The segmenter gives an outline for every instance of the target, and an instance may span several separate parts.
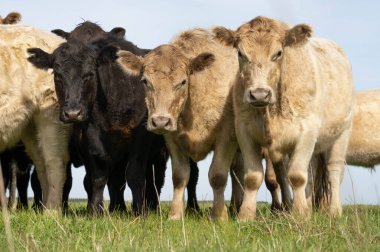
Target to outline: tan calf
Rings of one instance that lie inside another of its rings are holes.
[[[245,195],[239,215],[240,220],[249,220],[255,217],[257,191],[263,180],[263,170],[260,160],[260,147],[266,147],[274,164],[281,162],[285,155],[290,155],[287,174],[293,190],[294,199],[293,210],[304,216],[309,210],[305,193],[308,176],[308,167],[313,153],[326,153],[331,191],[330,213],[340,215],[342,211],[339,196],[340,187],[352,118],[353,90],[350,64],[340,47],[330,41],[311,37],[311,27],[307,25],[298,25],[292,28],[278,21],[262,17],[258,17],[233,31],[218,27],[214,31],[220,40],[237,48],[239,52],[240,82],[234,89],[235,126],[237,137],[245,163]]]
[[[50,209],[60,208],[62,200],[62,192],[66,174],[66,164],[69,158],[68,143],[71,129],[70,125],[65,125],[59,121],[58,105],[54,87],[53,76],[50,72],[36,69],[32,64],[27,61],[28,55],[26,50],[30,47],[40,47],[50,52],[64,41],[55,35],[27,26],[14,25],[12,26],[0,26],[0,77],[1,81],[0,90],[0,152],[15,145],[21,139],[25,145],[28,153],[36,166],[43,193],[43,204]]]
[[[183,193],[189,178],[189,166],[187,161],[190,156],[195,162],[203,159],[212,151],[214,151],[212,162],[209,172],[209,180],[213,190],[214,197],[212,215],[213,219],[227,219],[227,212],[224,203],[224,190],[226,185],[229,168],[237,148],[234,129],[232,105],[232,88],[236,81],[238,70],[238,62],[236,50],[216,42],[211,32],[201,29],[194,29],[179,34],[170,44],[157,47],[143,58],[124,51],[119,52],[119,62],[128,73],[137,75],[142,73],[142,83],[145,87],[148,112],[147,129],[164,135],[172,159],[174,192],[169,215],[169,219],[180,219],[183,214]]]

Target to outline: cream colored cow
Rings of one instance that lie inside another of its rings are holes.
[[[309,211],[305,191],[308,179],[308,167],[313,154],[325,152],[331,192],[330,211],[332,215],[340,215],[342,210],[339,197],[345,157],[351,126],[353,110],[353,92],[351,67],[341,48],[331,41],[317,38],[311,38],[312,30],[309,25],[299,25],[291,27],[281,22],[263,17],[258,17],[240,26],[235,32],[221,27],[213,29],[218,38],[225,43],[235,47],[239,51],[240,81],[234,88],[235,129],[244,160],[246,173],[245,178],[245,195],[239,215],[240,220],[250,220],[255,217],[257,191],[263,180],[263,171],[260,155],[261,146],[268,148],[271,160],[275,163],[281,162],[285,156],[289,154],[289,161],[287,175],[292,186],[294,198],[293,209],[297,214],[306,215]]]
[[[375,90],[369,90],[356,93],[355,98],[354,114],[353,118],[352,129],[347,151],[346,156],[346,162],[350,165],[368,167],[373,167],[380,163],[380,88]]]
[[[62,192],[66,174],[66,164],[69,159],[68,142],[71,130],[71,125],[65,125],[59,121],[58,105],[54,87],[53,76],[50,72],[36,69],[32,64],[27,61],[28,56],[27,49],[31,47],[40,47],[47,51],[53,51],[63,40],[55,35],[28,26],[14,25],[1,25],[0,30],[0,124],[0,152],[15,145],[21,139],[24,143],[28,153],[36,166],[43,193],[43,204],[49,209],[59,209],[61,205]]]
[[[128,73],[138,75],[142,73],[142,83],[145,87],[148,112],[147,129],[164,135],[172,159],[174,192],[169,215],[169,219],[180,219],[183,215],[183,193],[189,178],[189,166],[187,161],[190,156],[195,162],[204,159],[210,152],[214,151],[213,159],[209,172],[209,180],[213,189],[214,197],[212,215],[213,219],[227,219],[227,210],[224,204],[224,190],[226,185],[229,168],[237,148],[233,122],[232,99],[232,88],[237,79],[238,65],[236,50],[222,45],[215,40],[211,32],[200,28],[180,33],[169,45],[159,46],[143,57],[138,57],[129,52],[123,51],[119,52],[119,63]]]

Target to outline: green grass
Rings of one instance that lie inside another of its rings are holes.
[[[188,216],[182,221],[173,222],[167,220],[168,210],[168,204],[162,204],[162,215],[152,213],[145,217],[135,217],[129,214],[94,217],[85,214],[85,202],[71,202],[71,209],[68,215],[60,217],[48,216],[36,213],[31,210],[11,213],[11,227],[16,251],[166,251],[380,251],[380,206],[345,206],[343,216],[339,219],[335,219],[323,214],[313,213],[309,219],[295,219],[291,214],[271,214],[268,204],[259,204],[257,220],[247,223],[239,223],[233,218],[224,223],[216,223],[209,220],[208,215],[209,203],[202,203],[203,216]],[[0,251],[6,251],[6,240],[3,223],[1,219],[0,228]]]

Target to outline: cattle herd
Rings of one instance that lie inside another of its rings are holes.
[[[303,24],[292,26],[276,20],[259,16],[233,30],[221,27],[191,29],[180,33],[169,43],[152,49],[142,49],[125,39],[125,28],[117,27],[106,33],[98,24],[87,21],[80,24],[71,32],[56,29],[49,33],[30,26],[15,24],[21,20],[21,14],[11,13],[5,18],[0,18],[0,144],[2,171],[6,188],[18,189],[19,198],[18,207],[28,208],[27,189],[33,165],[31,182],[35,197],[33,207],[40,210],[57,212],[67,208],[72,181],[71,166],[84,166],[86,173],[83,184],[88,196],[88,212],[95,214],[104,212],[103,195],[106,184],[110,197],[109,211],[126,211],[124,191],[127,184],[133,193],[132,208],[136,215],[158,208],[161,189],[164,183],[167,162],[170,156],[172,164],[173,198],[170,206],[169,219],[181,219],[184,213],[184,190],[188,192],[187,209],[199,213],[196,191],[198,176],[197,162],[214,152],[208,175],[213,192],[212,219],[225,220],[228,216],[224,195],[228,174],[232,177],[231,208],[237,212],[238,219],[244,221],[254,219],[256,214],[256,194],[264,179],[272,197],[272,211],[290,210],[299,215],[307,216],[312,208],[324,209],[334,216],[341,216],[340,189],[345,164],[372,167],[380,162],[380,131],[379,127],[380,89],[354,93],[351,66],[342,49],[332,41],[313,37],[311,26]],[[10,193],[10,205],[15,206],[14,193]],[[265,175],[262,163],[264,158],[266,166]]]

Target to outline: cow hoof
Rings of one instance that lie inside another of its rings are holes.
[[[299,218],[301,220],[306,219],[310,219],[311,217],[311,211],[307,207],[305,208],[297,209],[293,208],[292,210],[292,214],[294,218]]]
[[[169,218],[167,218],[171,221],[177,221],[182,219],[182,214],[169,214]]]
[[[217,221],[228,221],[228,213],[227,208],[225,205],[222,210],[222,211],[214,209],[213,207],[211,216],[212,220]]]
[[[340,206],[338,207],[331,207],[329,211],[330,216],[335,217],[333,218],[338,218],[342,216],[342,207]]]
[[[61,210],[55,209],[45,209],[44,211],[44,215],[48,217],[57,218],[61,216],[62,212]]]
[[[238,215],[238,220],[241,222],[253,221],[256,217],[256,210],[251,208],[241,207],[241,208]]]

